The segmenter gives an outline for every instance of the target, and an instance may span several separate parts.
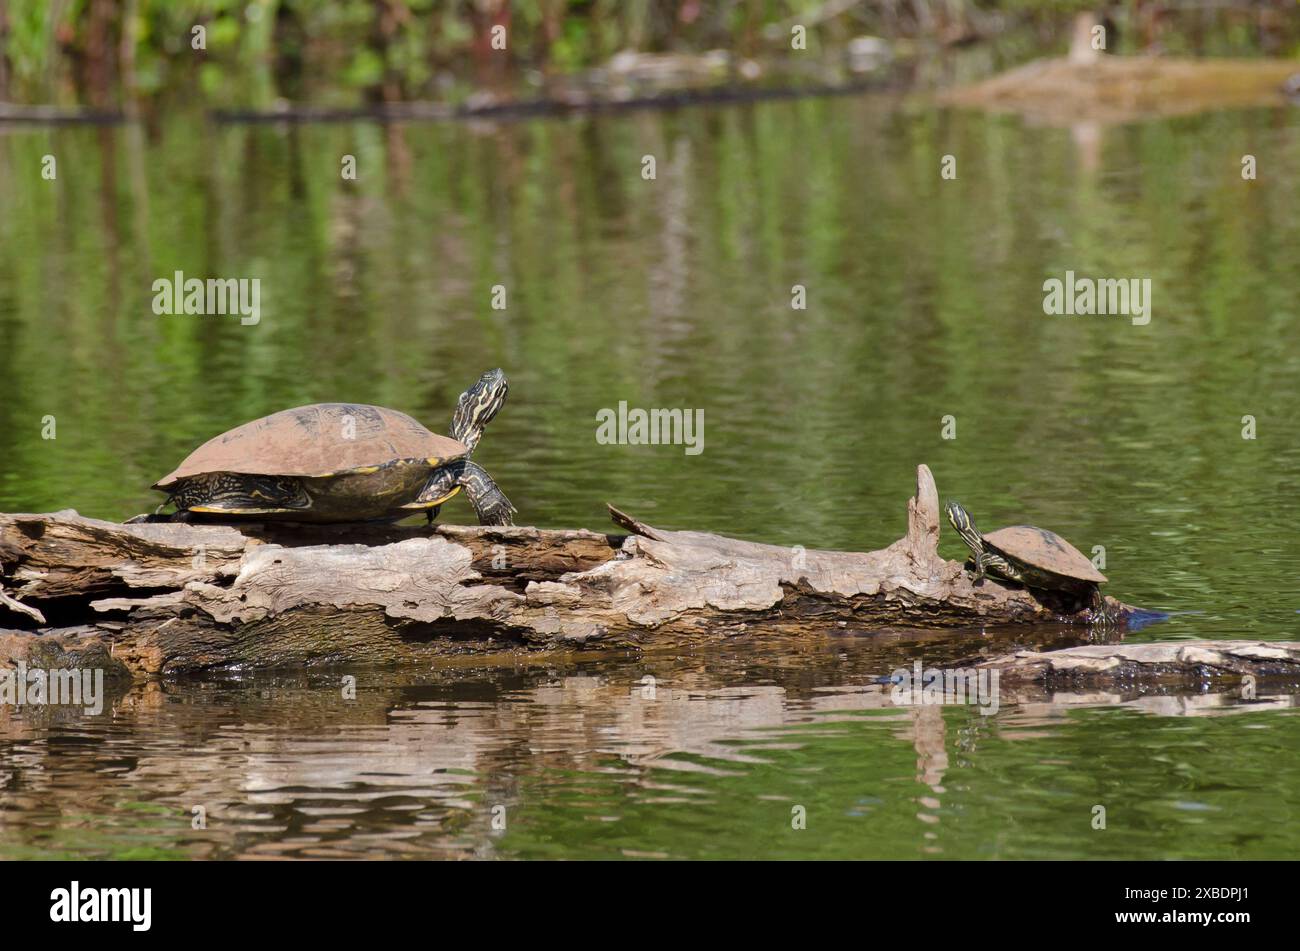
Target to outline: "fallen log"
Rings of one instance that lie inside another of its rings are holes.
[[[1037,684],[1062,689],[1141,684],[1145,686],[1218,686],[1239,684],[1247,679],[1300,686],[1300,643],[1248,641],[1173,641],[1141,644],[1089,644],[1056,651],[1021,650],[977,664],[978,669],[998,670],[1001,682]]]
[[[67,108],[45,105],[27,105],[0,101],[0,124],[74,125],[78,124],[105,125],[117,124],[125,121],[126,117],[124,113],[119,111],[76,108]]]
[[[533,649],[684,647],[741,635],[911,628],[925,629],[1088,620],[1083,606],[1046,603],[1029,590],[988,580],[975,585],[961,564],[938,556],[939,504],[933,476],[922,464],[908,509],[908,533],[885,549],[866,553],[819,551],[755,543],[706,533],[657,529],[611,508],[612,516],[630,535],[517,527],[221,525],[171,523],[124,525],[80,517],[75,512],[0,515],[0,581],[11,597],[46,619],[7,612],[21,628],[0,632],[0,663],[15,662],[39,642],[44,657],[108,654],[136,676],[225,667],[276,667],[328,662],[414,662],[451,653]],[[1108,598],[1109,611],[1121,621],[1135,609]]]
[[[577,88],[557,89],[545,98],[499,99],[488,97],[461,104],[416,101],[372,104],[358,107],[335,107],[283,103],[271,109],[214,109],[210,114],[214,121],[225,124],[279,124],[361,122],[392,123],[396,122],[515,121],[583,114],[612,113],[754,103],[790,99],[843,97],[887,90],[895,86],[885,79],[872,78],[830,83],[813,82],[790,86],[725,85],[678,88],[649,94],[612,96]]]
[[[1018,114],[1048,125],[1074,125],[1085,122],[1120,123],[1238,108],[1286,106],[1289,82],[1298,71],[1293,59],[1196,59],[1172,57],[1106,55],[1089,62],[1077,62],[1065,57],[1034,61],[978,83],[946,91],[938,97],[940,104]]]

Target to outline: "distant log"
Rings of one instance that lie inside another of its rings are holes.
[[[117,124],[126,120],[124,112],[109,110],[71,108],[43,105],[26,105],[0,101],[0,124],[28,124],[57,125],[80,124],[103,125]]]
[[[513,121],[578,114],[613,113],[763,102],[777,100],[849,96],[891,88],[886,80],[872,78],[839,83],[804,83],[793,86],[730,85],[680,88],[656,93],[614,96],[577,88],[553,90],[545,99],[494,99],[486,96],[464,104],[421,101],[381,103],[355,107],[336,107],[286,103],[267,109],[215,109],[210,114],[215,121],[229,124],[375,122]]]
[[[820,551],[755,543],[701,532],[660,530],[611,508],[613,519],[632,533],[627,536],[518,527],[218,525],[168,523],[123,525],[79,517],[76,513],[0,515],[0,583],[27,613],[5,612],[26,630],[1,631],[0,662],[18,659],[38,641],[49,651],[87,652],[102,644],[136,676],[232,666],[269,667],[328,662],[395,662],[477,650],[682,647],[740,635],[799,634],[858,628],[943,628],[1059,621],[1086,623],[1087,612],[1066,613],[1027,590],[987,580],[976,586],[961,564],[938,556],[939,499],[929,468],[920,465],[906,535],[883,550],[866,553]],[[1134,609],[1108,598],[1110,608],[1121,621]]]
[[[942,92],[938,99],[942,104],[1020,114],[1042,123],[1071,126],[1082,123],[1119,123],[1227,109],[1286,105],[1287,81],[1298,72],[1296,61],[1281,59],[1201,59],[1149,56],[1103,56],[1081,62],[1066,58],[1036,60],[980,82]]]
[[[978,668],[996,669],[1002,682],[1035,683],[1066,689],[1096,686],[1217,684],[1238,683],[1248,676],[1256,680],[1300,685],[1300,642],[1221,641],[1172,641],[1159,643],[1086,645],[1055,651],[1021,651],[976,664]]]

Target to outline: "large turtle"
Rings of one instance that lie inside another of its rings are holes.
[[[1107,581],[1087,557],[1055,533],[1033,526],[1021,525],[1004,528],[986,535],[980,533],[968,512],[957,502],[951,501],[945,506],[949,521],[973,553],[976,579],[981,580],[986,573],[1044,591],[1063,593],[1076,603],[1088,603],[1099,617],[1105,613],[1105,602],[1098,586]]]
[[[487,371],[458,400],[448,437],[432,433],[413,418],[395,410],[361,404],[327,403],[296,407],[242,425],[205,442],[152,488],[165,492],[177,511],[171,519],[246,517],[292,521],[345,522],[400,518],[423,510],[431,522],[442,504],[464,488],[482,524],[510,525],[515,509],[485,470],[469,459],[486,426],[504,403],[509,387],[502,369]]]

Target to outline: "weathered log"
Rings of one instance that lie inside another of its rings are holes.
[[[1073,125],[1089,122],[1118,123],[1226,109],[1285,105],[1285,84],[1298,71],[1293,60],[1277,59],[1256,60],[1103,55],[1088,63],[1066,58],[1037,60],[980,82],[947,91],[938,97],[942,104],[1020,114],[1042,124]]]
[[[33,637],[66,651],[85,651],[100,640],[136,675],[230,666],[266,667],[324,662],[390,662],[472,651],[681,646],[767,632],[802,633],[858,628],[937,628],[1087,619],[1082,605],[1046,604],[1028,590],[987,580],[976,586],[961,564],[938,556],[939,498],[928,467],[919,466],[906,535],[883,550],[865,553],[818,551],[756,543],[699,532],[658,530],[610,508],[627,536],[518,527],[217,525],[171,523],[120,525],[63,512],[45,515],[0,515],[0,574],[12,596],[48,619],[38,634],[14,632],[5,644],[11,661]],[[1112,600],[1109,607],[1120,619],[1133,609]]]
[[[103,125],[116,124],[125,121],[125,114],[115,110],[108,110],[73,108],[43,105],[27,105],[8,102],[0,102],[0,124],[32,124],[55,125],[82,124]]]
[[[1002,682],[1035,683],[1061,688],[1080,688],[1092,686],[1121,686],[1137,683],[1147,685],[1236,684],[1248,677],[1261,681],[1300,684],[1300,643],[1247,641],[1172,641],[1140,644],[1092,644],[1054,651],[1023,650],[976,664],[979,669],[997,670]]]
[[[218,109],[211,112],[214,121],[230,124],[357,122],[458,121],[472,120],[513,121],[574,114],[613,113],[699,106],[741,104],[790,99],[838,97],[886,90],[897,84],[887,78],[871,78],[831,83],[806,82],[793,86],[729,85],[680,88],[651,94],[608,96],[580,88],[554,89],[546,98],[497,100],[488,97],[457,105],[420,101],[373,104],[360,107],[336,107],[284,104],[272,109]]]

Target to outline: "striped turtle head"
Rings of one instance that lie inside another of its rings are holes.
[[[949,501],[946,506],[946,513],[951,524],[974,554],[978,555],[984,551],[984,544],[980,533],[968,512],[956,501]]]
[[[475,383],[461,395],[453,415],[450,432],[451,437],[463,443],[470,452],[475,448],[487,423],[493,419],[504,403],[508,392],[508,382],[503,371],[498,368],[483,373]]]

